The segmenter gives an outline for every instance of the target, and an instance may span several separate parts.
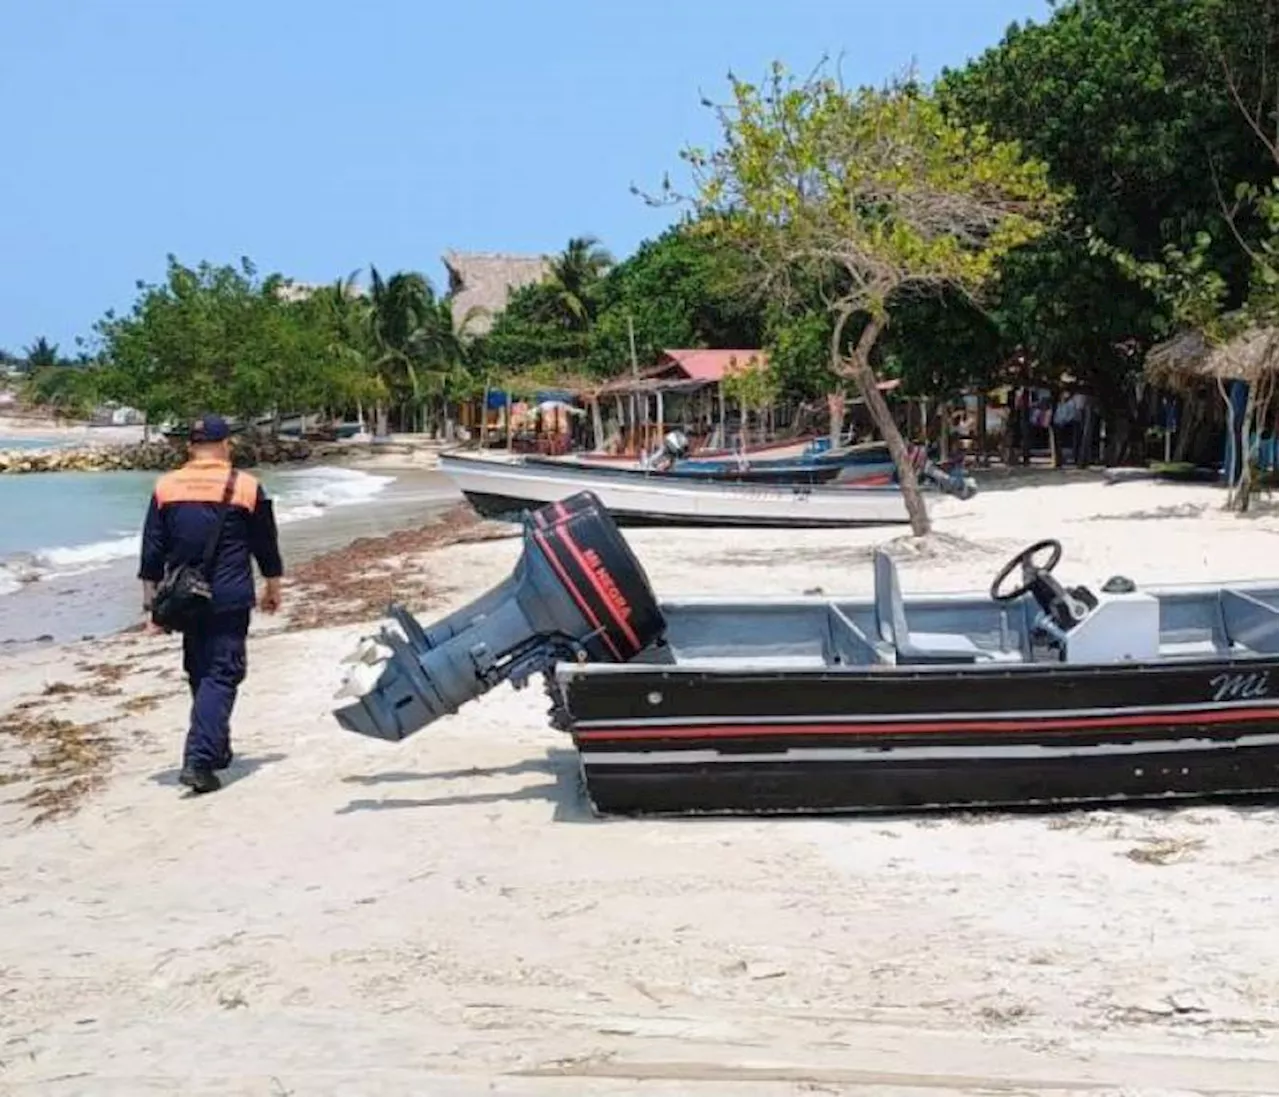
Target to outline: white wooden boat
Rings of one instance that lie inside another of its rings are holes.
[[[909,521],[902,495],[896,486],[842,487],[697,481],[578,466],[559,468],[547,463],[534,466],[489,458],[446,453],[440,456],[440,470],[448,475],[478,513],[485,517],[518,520],[523,513],[587,490],[595,493],[619,525],[783,527],[844,527],[901,524]]]

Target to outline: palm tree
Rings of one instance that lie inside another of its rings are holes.
[[[591,291],[615,261],[610,253],[592,235],[570,238],[564,252],[550,260],[548,273],[544,283],[551,292],[550,302],[556,316],[547,319],[557,319],[572,329],[585,330],[593,319],[594,307]]]
[[[371,310],[369,301],[357,288],[358,270],[318,291],[317,298],[324,315],[329,339],[326,350],[333,361],[341,364],[353,380],[352,388],[361,394],[356,400],[356,413],[360,424],[364,424],[363,396],[373,396],[381,387],[370,373],[374,356],[372,342]]]
[[[424,329],[430,327],[436,306],[435,293],[424,275],[416,272],[398,272],[384,280],[376,268],[371,265],[371,292],[370,327],[376,354],[375,369],[387,390],[401,398],[399,402],[412,408],[420,405],[424,392],[415,363],[415,351],[421,340]],[[379,430],[386,426],[380,421]]]
[[[59,364],[58,348],[57,344],[50,345],[46,337],[40,336],[32,346],[26,347],[25,354],[28,373],[34,373],[38,370]]]
[[[485,310],[477,305],[460,318],[455,317],[452,300],[446,297],[438,300],[431,323],[422,333],[419,345],[429,372],[431,384],[440,397],[446,435],[452,437],[454,404],[476,395],[476,376],[473,370],[473,353],[475,346],[468,336],[468,330],[475,321],[485,315]]]

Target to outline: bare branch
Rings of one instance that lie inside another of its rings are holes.
[[[1219,204],[1228,228],[1238,244],[1252,262],[1261,265],[1265,263],[1265,257],[1254,250],[1240,232],[1236,224],[1235,217],[1239,210],[1241,204],[1238,199],[1234,205],[1229,207],[1221,189],[1219,177],[1214,163],[1211,156],[1209,160],[1212,181]]]
[[[1235,77],[1225,54],[1225,50],[1219,45],[1217,51],[1219,61],[1229,92],[1239,111],[1266,148],[1275,162],[1280,166],[1280,151],[1273,136],[1265,133],[1261,126],[1262,106],[1265,99],[1266,80],[1260,81],[1261,87],[1259,105],[1256,112],[1249,109],[1244,102]]]

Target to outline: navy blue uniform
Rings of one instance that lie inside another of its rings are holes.
[[[283,569],[272,505],[256,478],[240,470],[211,572],[212,614],[184,633],[184,665],[193,697],[190,725],[184,749],[184,767],[220,769],[230,756],[229,723],[237,692],[246,672],[246,640],[251,611],[256,603],[253,562],[266,579],[282,577]],[[222,461],[195,460],[160,478],[150,501],[143,532],[139,579],[158,583],[168,566],[200,562],[215,527],[231,466]]]

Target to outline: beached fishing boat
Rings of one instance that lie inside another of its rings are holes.
[[[817,462],[809,460],[789,459],[780,461],[728,460],[703,461],[679,460],[665,464],[645,466],[595,463],[570,457],[553,457],[538,455],[523,455],[524,464],[554,468],[579,468],[689,480],[750,483],[808,484],[859,484],[865,486],[882,486],[895,482],[896,469],[887,452],[873,452],[859,460]]]
[[[751,460],[788,460],[801,458],[818,451],[825,439],[812,434],[767,442],[750,444],[736,448],[719,447],[691,448],[689,456],[697,460],[737,460],[745,456]],[[645,455],[607,453],[602,451],[586,451],[575,456],[592,463],[616,465],[628,465],[643,464],[646,459]]]
[[[783,483],[732,482],[649,475],[637,470],[567,466],[554,462],[531,463],[494,457],[442,453],[439,468],[448,475],[476,511],[483,517],[519,521],[525,512],[586,490],[597,494],[619,525],[782,527],[852,527],[907,523],[909,517],[897,486],[836,486]],[[967,480],[954,482],[943,476],[944,486],[952,486],[957,493],[970,494],[973,486]]]
[[[876,553],[872,599],[656,600],[643,570],[598,498],[585,493],[534,512],[526,522],[524,552],[512,578],[474,603],[429,629],[395,606],[394,625],[360,642],[340,695],[350,700],[335,715],[345,729],[376,738],[400,740],[508,679],[518,686],[540,671],[546,675],[553,724],[570,735],[579,752],[586,791],[597,812],[608,814],[870,812],[1179,801],[1192,798],[1276,796],[1277,788],[1277,584],[1273,581],[1142,588],[1119,576],[1096,588],[1063,585],[1055,574],[1063,546],[1041,540],[1010,559],[985,593],[903,596],[892,557]]]
[[[796,456],[761,456],[743,452],[727,457],[698,458],[689,456],[688,442],[682,431],[672,431],[665,438],[661,449],[641,460],[632,462],[602,461],[586,453],[550,457],[526,455],[526,463],[546,466],[656,473],[678,478],[757,483],[815,484],[824,483],[856,483],[868,486],[889,484],[895,480],[895,468],[886,443],[872,442],[829,449],[811,450]]]
[[[601,470],[613,474],[691,481],[808,485],[835,483],[844,470],[838,465],[782,465],[720,462],[694,465],[682,462],[663,468],[648,468],[635,465],[601,464],[564,457],[552,457],[537,455],[524,455],[522,463],[535,467],[541,466],[559,470],[570,469]],[[845,482],[882,484],[892,482],[892,463],[886,468],[876,465],[867,465],[861,477],[851,472]]]

